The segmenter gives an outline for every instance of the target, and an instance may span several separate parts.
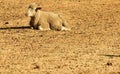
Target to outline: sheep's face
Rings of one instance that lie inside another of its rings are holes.
[[[32,17],[34,16],[37,11],[38,10],[42,8],[40,7],[38,7],[37,4],[33,3],[34,4],[29,5],[27,14],[25,15]]]

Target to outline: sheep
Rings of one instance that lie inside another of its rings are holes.
[[[64,17],[59,14],[56,14],[52,12],[49,12],[41,11],[41,7],[38,7],[38,5],[34,3],[33,3],[29,5],[28,9],[27,16],[31,17],[30,23],[29,24],[31,28],[41,30],[59,30],[57,31],[64,30],[71,30],[71,29],[68,25],[68,24],[64,18],[62,18]]]

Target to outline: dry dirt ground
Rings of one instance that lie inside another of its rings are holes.
[[[0,0],[0,74],[120,74],[120,0]],[[29,17],[24,16],[28,6],[28,5],[33,2],[35,2],[42,6],[42,10],[47,11],[63,14],[66,18],[73,30],[69,31],[45,31],[33,30],[28,27]]]

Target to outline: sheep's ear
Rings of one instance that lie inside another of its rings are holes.
[[[41,10],[42,8],[41,7],[37,7],[35,11]]]

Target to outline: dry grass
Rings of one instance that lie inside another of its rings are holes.
[[[42,0],[1,0],[0,3],[0,58],[0,74],[120,74],[120,8],[120,1],[118,0]],[[27,9],[27,6],[33,2],[37,2],[43,9],[41,10],[48,11],[52,11],[52,12],[64,14],[70,25],[71,25],[72,29],[71,31],[42,31],[29,29],[27,26],[28,26],[29,18],[25,16],[25,13]]]

